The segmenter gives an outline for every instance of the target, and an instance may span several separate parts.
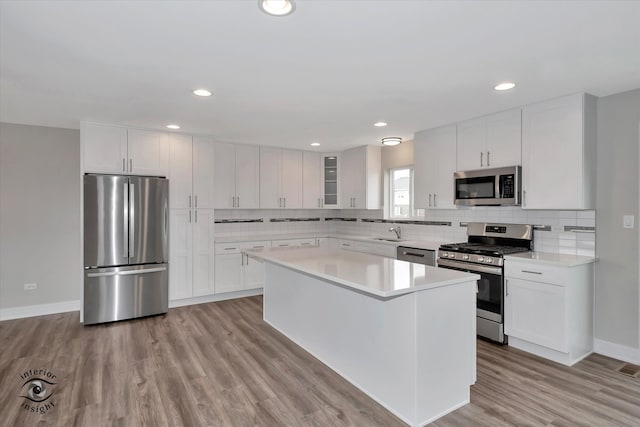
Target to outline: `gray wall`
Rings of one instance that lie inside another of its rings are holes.
[[[596,247],[600,260],[596,265],[596,283],[595,334],[598,339],[638,349],[640,321],[639,316],[639,236],[638,232],[639,220],[639,147],[640,89],[632,91],[600,98],[598,102],[597,184]],[[622,224],[624,214],[635,215],[636,221],[634,229],[623,229]]]
[[[0,123],[0,309],[76,300],[80,300],[80,135],[78,130],[72,130]],[[38,287],[35,291],[24,291],[23,284],[36,282]]]

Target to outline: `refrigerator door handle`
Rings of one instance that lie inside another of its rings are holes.
[[[139,274],[143,274],[159,272],[165,271],[168,269],[165,267],[154,268],[133,270],[124,271],[93,273],[88,273],[86,277],[100,277],[117,276],[121,276]]]
[[[126,181],[123,185],[124,189],[123,188],[124,205],[123,216],[124,214],[123,223],[123,250],[122,254],[125,259],[129,257],[128,251],[129,225],[129,200],[128,193],[129,185]]]
[[[133,183],[129,183],[129,216],[130,220],[129,233],[129,258],[134,258],[136,253],[135,248],[135,193],[135,186]]]

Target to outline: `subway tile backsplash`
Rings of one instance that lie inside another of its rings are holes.
[[[426,211],[424,218],[414,218],[428,224],[402,224],[403,239],[443,242],[457,242],[466,240],[466,227],[459,225],[470,222],[497,222],[534,224],[545,228],[534,230],[534,249],[538,251],[589,256],[595,256],[595,211],[554,211],[524,210],[518,207],[475,207],[455,209]],[[389,229],[393,224],[362,220],[383,220],[383,210],[215,210],[216,222],[223,220],[248,220],[262,219],[262,222],[215,223],[215,237],[257,237],[276,234],[334,233],[343,234],[356,234],[378,236],[391,236]],[[299,219],[314,219],[307,222]]]

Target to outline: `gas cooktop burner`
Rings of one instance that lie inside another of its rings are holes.
[[[501,256],[503,255],[528,251],[529,249],[522,247],[498,245],[489,245],[481,243],[471,243],[464,242],[458,243],[441,245],[440,249],[444,250],[483,255]]]

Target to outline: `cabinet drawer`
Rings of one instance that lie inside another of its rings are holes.
[[[505,276],[515,278],[539,282],[549,283],[563,286],[567,284],[567,273],[568,269],[565,267],[558,267],[540,264],[515,262],[507,259],[505,262]]]

